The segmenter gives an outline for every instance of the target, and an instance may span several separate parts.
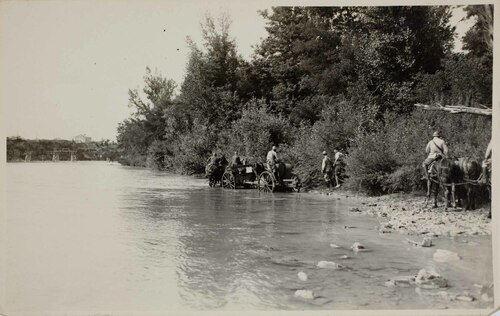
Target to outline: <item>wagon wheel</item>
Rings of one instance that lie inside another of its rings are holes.
[[[235,189],[235,180],[233,175],[232,172],[228,171],[225,171],[222,177],[222,187],[228,189]]]
[[[260,175],[257,182],[258,187],[259,191],[266,192],[270,192],[270,193],[274,191],[276,184],[275,178],[273,174],[268,171],[263,171]]]
[[[300,192],[301,187],[302,185],[300,179],[299,180],[298,176],[293,176],[292,179],[292,187],[294,192]]]

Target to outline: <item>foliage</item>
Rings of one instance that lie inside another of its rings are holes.
[[[347,154],[348,187],[374,194],[416,190],[422,187],[420,163],[425,157],[424,147],[435,129],[444,133],[454,156],[470,155],[479,160],[491,134],[491,121],[486,118],[415,110],[414,102],[491,106],[492,82],[492,56],[485,36],[476,39],[474,34],[483,34],[489,25],[479,6],[466,6],[469,18],[480,17],[464,39],[467,53],[452,53],[454,29],[450,24],[451,10],[449,6],[387,6],[383,7],[277,7],[262,12],[268,34],[256,47],[252,60],[246,61],[238,54],[235,39],[230,36],[230,20],[226,15],[217,19],[207,16],[201,26],[203,41],[200,46],[188,39],[190,52],[185,75],[177,96],[174,82],[146,69],[144,94],[134,90],[129,91],[130,105],[137,111],[118,126],[118,141],[122,163],[176,171],[190,174],[203,172],[207,158],[215,151],[230,157],[235,151],[249,162],[264,162],[266,153],[272,145],[279,145],[278,155],[284,161],[293,163],[305,186],[310,188],[321,184],[320,167],[323,149],[333,155],[333,147],[339,147]]]
[[[415,111],[410,115],[403,116],[391,115],[386,117],[386,126],[380,132],[359,136],[354,145],[347,160],[348,171],[351,176],[348,184],[353,188],[365,191],[372,194],[388,193],[399,191],[411,191],[423,187],[421,179],[423,172],[420,166],[426,157],[425,146],[432,137],[432,133],[437,130],[443,134],[449,148],[449,156],[453,158],[464,157],[470,157],[480,162],[491,135],[491,118],[468,114],[454,115],[438,112]]]

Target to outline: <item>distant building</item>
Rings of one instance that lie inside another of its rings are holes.
[[[81,134],[74,137],[73,140],[74,141],[77,143],[88,143],[92,141],[91,137],[87,137],[85,134]]]

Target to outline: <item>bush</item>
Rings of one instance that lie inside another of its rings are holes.
[[[285,119],[269,112],[266,105],[262,101],[253,100],[248,103],[243,111],[240,119],[234,122],[230,129],[221,132],[217,144],[217,148],[229,158],[236,150],[241,157],[253,162],[264,162],[267,153],[271,146],[290,143],[293,141],[295,128]]]
[[[380,127],[378,132],[359,136],[351,150],[351,154],[347,160],[350,177],[348,183],[352,188],[361,190],[371,194],[377,194],[401,191],[412,191],[423,187],[423,183],[420,179],[423,174],[421,164],[426,157],[425,146],[432,137],[432,133],[437,130],[443,134],[449,148],[449,157],[470,157],[481,161],[488,143],[491,137],[491,118],[468,114],[454,114],[416,110],[412,114],[400,116],[392,115],[385,115],[385,125]]]

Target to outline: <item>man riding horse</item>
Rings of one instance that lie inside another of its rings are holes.
[[[426,152],[428,156],[424,161],[422,165],[424,169],[426,180],[429,180],[430,167],[435,161],[448,156],[448,148],[440,133],[436,130],[433,134],[433,139],[429,141],[426,147]]]

